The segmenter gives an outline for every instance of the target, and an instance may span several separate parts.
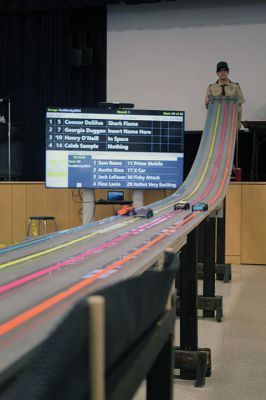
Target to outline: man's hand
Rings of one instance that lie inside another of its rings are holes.
[[[210,88],[209,90],[210,84],[207,89],[207,91],[205,97],[205,105],[206,109],[208,109],[210,100]]]

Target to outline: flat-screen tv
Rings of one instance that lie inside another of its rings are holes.
[[[108,191],[107,194],[107,201],[111,202],[115,202],[115,201],[119,202],[120,201],[124,201],[124,192],[122,191]]]
[[[56,188],[94,188],[117,189],[177,189],[183,181],[184,140],[184,120],[185,116],[183,111],[122,109],[89,109],[49,107],[46,113],[46,186]]]

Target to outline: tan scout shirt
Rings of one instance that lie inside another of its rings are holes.
[[[237,96],[239,100],[240,105],[244,103],[245,101],[239,84],[228,80],[227,81],[224,87],[225,91],[225,96]],[[205,104],[207,109],[208,108],[209,100],[210,100],[210,96],[218,96],[222,95],[222,85],[218,83],[218,79],[215,83],[209,85],[207,91],[205,99]]]

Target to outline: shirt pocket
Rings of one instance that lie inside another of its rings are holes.
[[[236,88],[232,86],[229,85],[227,88],[227,91],[228,95],[233,96],[237,95],[236,94]]]
[[[222,91],[221,88],[217,87],[219,88],[216,88],[212,90],[212,94],[213,96],[217,96],[221,95]]]

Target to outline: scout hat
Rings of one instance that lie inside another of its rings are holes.
[[[227,69],[225,70],[229,71],[229,68],[227,62],[223,61],[219,62],[218,62],[216,69],[216,72],[218,72],[222,69]]]

